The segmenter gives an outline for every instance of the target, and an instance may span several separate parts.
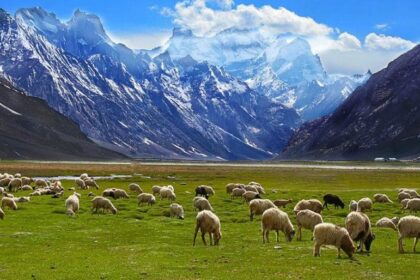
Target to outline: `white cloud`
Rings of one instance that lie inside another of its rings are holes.
[[[389,25],[387,23],[383,23],[381,24],[377,24],[373,27],[375,27],[375,29],[381,30],[385,30],[389,28]]]
[[[366,48],[370,49],[371,50],[406,50],[412,48],[415,44],[412,42],[399,37],[388,36],[381,34],[371,33],[366,36],[364,45],[365,44]]]
[[[161,31],[141,33],[129,34],[121,35],[109,34],[112,40],[117,43],[122,43],[132,49],[152,49],[156,47],[161,46],[168,40],[171,35],[171,30]]]
[[[360,49],[361,47],[361,43],[359,39],[353,35],[346,32],[344,32],[339,35],[337,42],[338,45],[342,47],[342,49],[346,50],[351,49]]]

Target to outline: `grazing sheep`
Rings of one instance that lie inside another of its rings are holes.
[[[280,208],[281,207],[285,208],[287,205],[288,204],[293,202],[293,200],[289,198],[290,199],[285,200],[287,199],[278,199],[273,201],[273,202],[276,206]]]
[[[236,197],[242,197],[242,195],[246,192],[244,188],[237,188],[233,189],[231,193],[231,197],[232,199]]]
[[[329,223],[322,223],[315,226],[313,233],[313,237],[315,241],[313,255],[320,257],[320,250],[321,246],[326,245],[332,245],[336,247],[338,252],[338,257],[341,257],[340,252],[341,254],[341,249],[350,257],[348,258],[352,258],[355,251],[355,247],[351,238],[348,232],[345,228],[337,226],[333,224]]]
[[[245,185],[245,187],[244,187],[246,191],[254,192],[259,193],[259,192],[256,186],[254,185]]]
[[[351,200],[349,204],[349,209],[350,213],[352,211],[357,211],[357,201],[353,200]]]
[[[22,185],[29,185],[35,181],[31,178],[29,177],[21,177],[22,183]]]
[[[13,198],[14,201],[17,202],[30,202],[30,197],[17,197]]]
[[[5,214],[3,210],[2,209],[1,207],[0,209],[0,219],[3,220],[5,216]]]
[[[88,187],[93,187],[97,189],[99,189],[99,187],[95,180],[93,179],[88,179],[84,181],[84,182],[87,188]]]
[[[153,195],[160,194],[160,191],[162,187],[160,186],[155,185],[152,187],[152,191]]]
[[[399,235],[398,241],[399,249],[399,253],[404,253],[403,242],[403,238],[412,238],[416,239],[414,241],[413,252],[416,252],[416,247],[418,240],[420,237],[420,218],[415,216],[405,216],[398,221],[397,227]]]
[[[138,194],[143,193],[143,191],[139,185],[135,183],[132,183],[128,185],[129,189],[129,190]]]
[[[342,210],[345,206],[342,200],[336,195],[332,194],[326,194],[323,198],[324,202],[323,207],[327,209],[328,209],[328,204],[333,204],[335,208],[341,207]]]
[[[250,191],[245,191],[242,196],[244,200],[244,201],[249,203],[250,201],[254,199],[261,198],[258,192]]]
[[[376,227],[390,228],[394,230],[397,230],[396,226],[397,226],[399,219],[398,217],[395,217],[391,219],[386,217],[384,217],[380,219],[376,222]]]
[[[89,178],[89,175],[86,173],[82,173],[84,174],[81,174],[79,178],[83,180],[85,180]]]
[[[402,189],[402,193],[403,192],[410,194],[411,198],[420,198],[420,196],[417,192],[416,190],[412,189]]]
[[[373,201],[369,198],[366,197],[359,200],[357,206],[357,211],[362,212],[364,212],[368,210],[371,211],[372,209]]]
[[[94,213],[98,213],[98,210],[101,209],[104,211],[102,212],[109,211],[113,214],[117,214],[117,210],[110,200],[107,198],[101,196],[97,196],[92,199],[92,212]]]
[[[105,197],[113,197],[114,199],[114,193],[116,189],[114,188],[109,188],[105,189],[102,193],[102,196]]]
[[[215,195],[215,191],[214,191],[213,187],[205,185],[200,186],[205,188],[203,189],[205,189],[208,196],[212,196]]]
[[[7,197],[3,197],[1,201],[1,208],[3,208],[3,210],[6,206],[7,207],[13,210],[17,210],[17,208],[18,208],[16,203],[13,198]]]
[[[420,211],[420,198],[413,198],[408,201],[406,206],[405,208],[406,210],[410,210],[410,213]]]
[[[410,194],[407,192],[403,191],[399,193],[397,199],[398,197],[398,201],[400,202],[405,199],[410,199],[412,198]]]
[[[218,245],[221,238],[222,237],[220,220],[215,214],[207,210],[203,210],[197,214],[196,221],[196,225],[193,242],[193,246],[195,246],[196,239],[198,231],[200,230],[203,243],[206,245],[205,234],[208,233],[210,238],[210,245]]]
[[[167,187],[162,187],[160,191],[160,197],[161,199],[165,199],[165,198],[171,201],[172,201],[176,200],[176,196],[173,190]]]
[[[143,203],[148,203],[146,204],[151,205],[155,204],[156,200],[155,196],[153,194],[147,193],[142,193],[137,196],[138,204],[139,205]]]
[[[36,179],[35,181],[35,185],[37,188],[41,188],[49,186],[49,181],[48,181],[44,179]]]
[[[180,219],[184,219],[184,211],[183,207],[179,204],[175,203],[173,203],[169,206],[170,210],[170,217],[176,217]]]
[[[197,188],[196,186],[195,192],[195,196],[202,196],[206,198],[207,200],[209,196],[209,194],[207,192],[206,188],[203,186],[198,186]]]
[[[233,189],[238,188],[245,189],[245,185],[244,184],[236,183],[230,183],[226,185],[226,193],[231,194],[233,190]]]
[[[265,191],[261,184],[260,184],[256,182],[249,182],[248,184],[249,186],[253,186],[257,189],[258,193],[263,194],[265,194]]]
[[[129,196],[125,190],[121,189],[115,189],[113,195],[114,199],[127,198],[128,200]]]
[[[59,191],[61,192],[58,192],[52,195],[52,198],[59,198],[63,196],[64,195],[64,191]]]
[[[28,185],[23,185],[21,188],[22,191],[26,191],[33,190],[32,186]]]
[[[371,230],[371,224],[369,219],[367,215],[363,213],[353,211],[346,216],[345,222],[345,226],[352,239],[357,242],[359,240],[359,244],[358,248],[361,253],[364,245],[366,249],[369,253],[372,242],[375,238],[375,236]]]
[[[323,209],[323,205],[319,200],[315,199],[311,199],[307,200],[302,200],[297,203],[294,208],[294,212],[296,215],[299,211],[307,209],[311,210],[317,213],[321,213],[322,209]]]
[[[0,186],[3,187],[7,187],[9,184],[11,180],[11,178],[7,177],[6,177],[0,180]]]
[[[214,211],[209,201],[206,199],[202,197],[195,197],[193,200],[193,207],[199,211],[207,210],[210,211]]]
[[[276,208],[276,207],[271,200],[267,199],[255,199],[249,202],[249,209],[250,219],[252,222],[254,215],[259,215],[263,214],[265,210],[272,208]]]
[[[15,192],[22,186],[22,182],[21,178],[13,178],[10,182],[8,186],[9,193],[10,192]]]
[[[412,200],[409,198],[405,198],[407,199],[403,199],[400,203],[401,203],[401,209],[403,210],[407,207],[408,201]]]
[[[79,194],[75,192],[67,198],[65,202],[66,212],[67,215],[74,216],[75,214],[79,209],[79,202],[80,194]]]
[[[285,235],[286,241],[290,242],[294,237],[295,233],[293,226],[287,214],[276,207],[268,209],[263,213],[261,223],[263,239],[263,243],[269,242],[269,231],[272,230],[276,231],[276,238],[277,244],[279,241],[279,231],[282,231]]]
[[[75,179],[76,188],[77,187],[78,187],[82,189],[87,189],[87,187],[84,180],[79,178]]]
[[[386,194],[376,194],[372,197],[374,198],[374,202],[379,203],[393,203]]]
[[[314,229],[314,227],[318,224],[323,223],[323,219],[321,215],[308,209],[307,209],[299,211],[296,215],[297,225],[297,239],[299,242],[302,238],[302,228],[311,230],[312,233]]]

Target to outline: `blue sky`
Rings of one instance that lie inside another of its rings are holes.
[[[420,41],[420,18],[417,14],[420,10],[420,1],[412,0],[376,0],[348,0],[344,1],[328,0],[195,0],[182,1],[164,0],[159,1],[145,0],[74,0],[68,1],[46,0],[0,0],[0,6],[12,14],[19,8],[38,6],[56,14],[61,20],[69,19],[76,8],[80,9],[100,16],[107,30],[115,41],[122,42],[133,48],[150,48],[160,45],[168,39],[172,27],[176,24],[192,29],[196,34],[203,35],[229,27],[241,27],[245,25],[253,27],[270,26],[273,33],[292,32],[296,31],[297,35],[307,37],[314,51],[319,54],[329,72],[346,73],[364,71],[368,69],[378,70],[388,62]],[[347,60],[345,67],[337,63],[338,58]],[[264,5],[272,6],[268,9],[264,8]]]

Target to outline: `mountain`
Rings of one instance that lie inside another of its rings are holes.
[[[420,44],[392,62],[384,69],[372,75],[366,84],[356,89],[340,107],[330,116],[303,125],[293,136],[280,158],[307,159],[363,159],[370,160],[376,157],[392,157],[405,158],[416,157],[420,155]]]
[[[174,28],[172,37],[163,46],[147,52],[153,57],[167,51],[174,58],[180,58],[188,55],[199,61],[205,61],[223,68],[232,75],[247,82],[248,86],[263,95],[288,107],[295,108],[304,120],[312,120],[332,113],[346,98],[353,90],[363,83],[370,77],[369,73],[357,76],[331,75],[327,74],[318,55],[314,55],[309,44],[304,38],[289,35],[280,35],[274,39],[254,29],[228,29],[209,37],[200,37],[195,35],[189,30]]]
[[[102,160],[109,159],[120,160],[126,158],[122,155],[103,148],[99,146],[86,137],[80,130],[78,125],[52,109],[43,101],[37,98],[27,96],[22,92],[16,89],[5,80],[0,79],[0,135],[1,139],[0,146],[0,159],[7,159],[70,160]]]
[[[161,52],[151,57],[145,52],[132,50],[121,44],[114,43],[105,32],[99,17],[76,10],[69,22],[61,22],[55,15],[40,8],[20,9],[13,18],[0,9],[0,66],[5,77],[14,84],[31,95],[45,100],[49,106],[78,123],[82,131],[95,141],[133,157],[149,157],[209,159],[265,159],[273,156],[281,150],[301,120],[296,111],[255,92],[246,83],[226,72],[223,68],[204,61],[197,61],[190,56],[174,56],[168,52]]]

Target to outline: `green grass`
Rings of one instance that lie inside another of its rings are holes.
[[[397,233],[389,229],[373,229],[376,236],[370,256],[356,254],[357,262],[346,258],[336,259],[336,248],[322,248],[320,259],[313,257],[309,231],[303,231],[303,241],[286,243],[283,235],[280,240],[280,248],[276,248],[274,233],[270,234],[271,243],[263,245],[260,230],[260,216],[250,223],[246,205],[237,200],[231,200],[225,192],[224,186],[230,182],[259,181],[267,191],[266,199],[292,198],[295,202],[303,198],[321,198],[327,192],[338,194],[347,204],[349,200],[372,195],[377,192],[386,193],[395,201],[397,188],[402,186],[417,187],[420,180],[420,172],[397,171],[329,170],[314,169],[227,167],[174,167],[132,165],[128,166],[97,166],[53,165],[9,163],[0,167],[0,172],[21,172],[25,175],[60,175],[79,174],[84,170],[92,174],[129,174],[140,173],[151,178],[136,177],[126,180],[99,181],[102,190],[107,187],[118,187],[126,189],[130,182],[139,182],[144,191],[150,191],[152,184],[173,184],[176,190],[178,203],[184,205],[186,220],[166,218],[169,202],[157,200],[157,205],[137,207],[135,194],[128,200],[118,200],[113,202],[120,212],[116,215],[91,214],[88,191],[82,191],[81,209],[77,216],[72,218],[65,215],[64,200],[71,192],[67,190],[64,198],[53,199],[49,196],[33,197],[31,203],[20,203],[18,211],[6,210],[6,218],[0,222],[0,279],[274,279],[278,278],[307,279],[321,278],[352,279],[367,277],[374,279],[417,279],[420,254],[411,254],[412,240],[405,240],[406,255],[397,254]],[[192,208],[193,189],[200,184],[212,185],[217,195],[209,200],[221,220],[223,236],[219,247],[205,247],[198,238],[196,247],[191,247],[196,213]],[[399,204],[374,205],[374,210],[369,215],[373,224],[383,216],[393,217],[407,215],[399,210]],[[347,210],[330,209],[323,212],[324,220],[343,225]],[[294,224],[293,205],[289,205],[286,209]],[[73,182],[63,181],[65,189],[73,186]],[[30,192],[20,192],[17,196],[26,195]]]

